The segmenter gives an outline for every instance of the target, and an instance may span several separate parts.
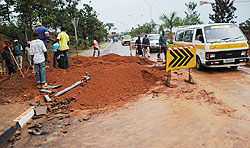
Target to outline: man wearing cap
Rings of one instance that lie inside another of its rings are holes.
[[[14,46],[13,53],[15,57],[20,68],[21,70],[22,68],[22,52],[23,48],[22,48],[21,44],[19,44],[18,40],[14,40]]]
[[[40,41],[41,39],[46,47],[47,47],[47,44],[46,39],[49,39],[49,33],[47,28],[43,26],[42,25],[39,21],[37,24],[36,22],[36,27],[33,31],[33,33],[34,35],[34,32],[38,32],[40,37]]]
[[[65,63],[61,64],[65,66],[62,68],[66,69],[69,68],[69,57],[68,52],[69,48],[68,43],[69,45],[69,37],[67,33],[66,34],[66,30],[63,26],[61,29],[61,33],[58,34],[57,39],[54,43],[54,44],[58,42],[59,42],[59,50],[58,50],[54,53],[53,60],[53,67],[56,68],[57,68],[57,57],[61,54],[65,55],[64,56],[64,60],[63,60],[64,62]]]

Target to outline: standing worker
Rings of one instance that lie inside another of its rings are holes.
[[[162,34],[159,39],[159,43],[161,48],[160,47],[160,51],[157,56],[159,59],[160,57],[160,55],[163,50],[165,58],[166,61],[166,54],[167,44],[167,40],[164,29],[162,32]]]
[[[34,32],[34,39],[36,40],[32,40],[30,44],[30,54],[32,58],[32,66],[34,62],[34,67],[36,72],[37,82],[38,85],[37,88],[43,88],[47,86],[45,76],[45,62],[47,58],[47,50],[44,44],[44,42],[39,39],[39,32]]]
[[[34,33],[34,32],[38,32],[40,37],[39,36],[40,40],[42,40],[45,46],[47,47],[47,44],[46,39],[49,39],[49,33],[47,28],[43,26],[42,25],[39,21],[37,24],[36,22],[36,28],[33,30],[33,35]]]
[[[138,36],[138,38],[135,43],[136,47],[137,47],[137,51],[138,55],[143,55],[141,43],[140,36]]]
[[[97,49],[98,53],[97,57],[101,56],[100,55],[100,51],[97,40],[95,39],[93,42],[94,45],[93,46],[94,48],[93,57],[95,57],[95,53]]]
[[[149,50],[150,42],[148,38],[147,39],[147,34],[144,35],[146,36],[144,36],[142,44],[143,44],[143,49],[144,59],[146,57],[146,53],[149,59],[150,57],[150,48]]]
[[[3,73],[7,72],[6,67],[3,65],[6,65],[5,59],[4,55],[5,57],[4,53],[6,45],[7,46],[11,49],[12,49],[12,46],[7,42],[9,41],[5,40],[4,45],[2,47],[1,54],[3,58],[2,64],[1,65],[2,73]]]
[[[13,72],[13,74],[16,73],[16,68],[14,63],[14,59],[12,57],[10,51],[11,53],[10,49],[11,51],[11,46],[9,45],[7,41],[4,43],[6,43],[4,47],[3,46],[4,52],[3,50],[4,55],[5,63],[8,70],[8,74],[11,75]]]
[[[21,44],[19,44],[18,40],[14,40],[14,46],[13,53],[20,68],[21,70],[22,68],[22,52],[23,48],[22,48]]]
[[[62,54],[64,55],[64,63],[60,63],[65,66],[62,68],[64,69],[68,69],[69,67],[69,57],[68,52],[69,48],[68,43],[69,45],[69,37],[67,33],[66,34],[66,30],[63,26],[61,29],[61,33],[58,34],[57,39],[53,44],[57,43],[58,41],[59,43],[59,50],[58,50],[54,53],[53,60],[53,67],[56,68],[57,68],[57,57]]]

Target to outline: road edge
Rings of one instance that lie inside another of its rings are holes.
[[[5,128],[1,131],[0,132],[1,136],[0,134],[0,148],[4,147],[8,141],[16,132],[17,131],[24,127],[32,118],[35,114],[35,110],[34,109],[35,107],[33,106],[28,109],[15,119],[14,119],[12,124],[11,125],[7,125],[6,128]]]

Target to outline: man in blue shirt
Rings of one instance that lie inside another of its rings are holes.
[[[36,27],[33,32],[34,35],[34,32],[38,32],[40,37],[39,39],[43,41],[44,44],[47,48],[47,44],[46,39],[49,39],[49,33],[47,28],[43,26],[42,25],[39,21],[37,24],[36,22]]]

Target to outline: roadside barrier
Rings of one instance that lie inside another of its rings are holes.
[[[191,75],[191,68],[195,67],[196,65],[196,47],[194,46],[189,46],[185,47],[171,47],[167,48],[166,65],[166,71],[168,71],[167,81],[166,85],[170,87],[172,87],[171,83],[170,85],[171,75],[171,70],[182,69],[187,68],[189,69],[188,80],[185,80],[186,82],[194,84],[194,81]]]

